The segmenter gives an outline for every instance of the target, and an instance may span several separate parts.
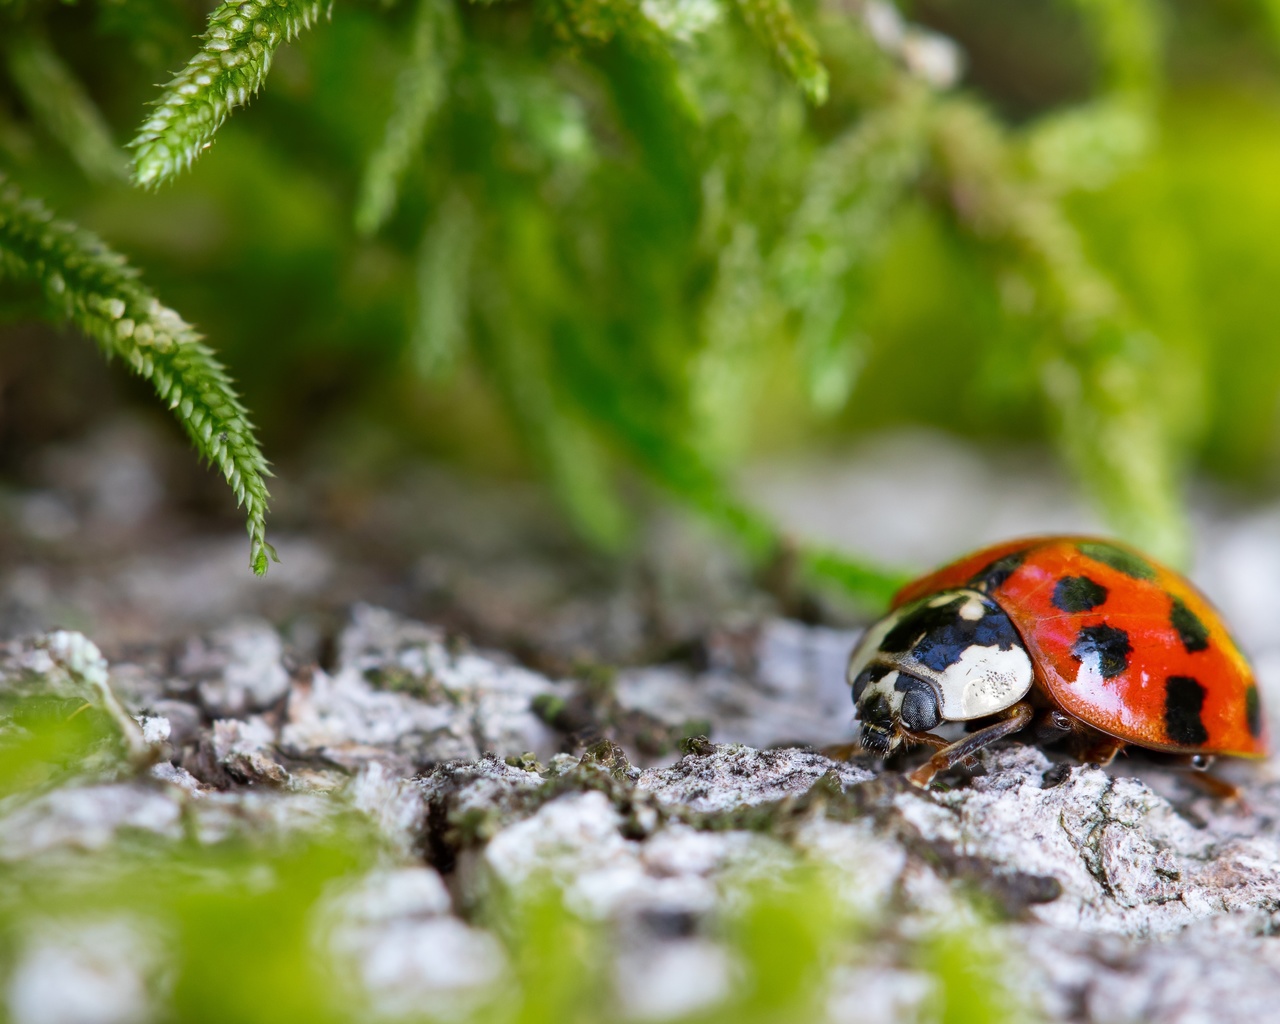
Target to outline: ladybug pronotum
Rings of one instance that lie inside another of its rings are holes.
[[[1257,758],[1267,755],[1267,734],[1253,672],[1212,606],[1185,578],[1123,545],[1087,537],[1051,536],[1004,543],[976,552],[910,584],[896,595],[889,614],[869,628],[851,656],[848,673],[865,751],[885,756],[904,745],[928,744],[938,751],[908,778],[921,786],[986,745],[1032,725],[1038,741],[1066,740],[1079,760],[1107,764],[1126,744],[1183,756],[1190,766],[1202,768],[1217,754]],[[971,723],[968,735],[952,743],[931,732],[945,722]]]

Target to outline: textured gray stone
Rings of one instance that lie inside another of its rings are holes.
[[[281,739],[294,752],[317,752],[348,768],[373,758],[392,759],[401,767],[454,758],[475,758],[486,752],[519,753],[529,750],[548,758],[555,750],[556,735],[533,713],[532,700],[540,694],[567,693],[566,688],[511,663],[471,652],[450,650],[441,631],[402,619],[381,609],[357,605],[351,623],[341,636],[339,662],[332,675],[316,668],[310,680],[294,686]]]
[[[712,1004],[733,988],[734,955],[715,926],[751,880],[778,878],[798,863],[819,867],[839,913],[875,939],[839,950],[817,1004],[833,1023],[916,1019],[926,1012],[935,984],[912,951],[939,928],[970,929],[985,942],[1024,1005],[1048,1019],[1103,1023],[1266,1020],[1280,982],[1280,785],[1269,766],[1227,768],[1246,794],[1239,806],[1208,798],[1174,773],[1135,758],[1106,769],[1055,762],[1035,747],[1014,743],[980,754],[978,772],[925,793],[875,764],[835,762],[814,750],[773,743],[847,737],[847,714],[822,687],[852,635],[779,621],[737,632],[703,673],[662,667],[622,676],[616,702],[583,706],[614,716],[619,705],[672,725],[707,710],[760,745],[691,740],[682,755],[645,768],[628,757],[626,732],[602,718],[591,746],[546,724],[540,698],[573,699],[576,687],[453,643],[440,631],[368,606],[355,609],[331,669],[296,673],[266,708],[254,696],[234,716],[208,717],[215,703],[202,685],[226,672],[188,664],[170,678],[148,666],[124,666],[124,711],[146,756],[129,763],[93,762],[79,780],[0,808],[0,858],[12,861],[64,851],[102,850],[130,830],[214,842],[232,835],[314,830],[353,810],[365,816],[383,840],[386,863],[325,898],[321,926],[338,969],[374,1015],[395,1016],[428,999],[459,1014],[483,1005],[510,970],[497,940],[467,917],[485,894],[554,877],[570,905],[612,936],[616,995],[629,1019],[657,1022]],[[49,685],[87,694],[84,670],[107,672],[79,641],[45,639],[7,648],[7,686]],[[32,945],[14,1006],[40,990],[48,949]],[[280,645],[260,634],[250,661],[280,665]],[[133,1006],[132,981],[121,973],[115,1006]],[[665,675],[676,682],[641,692],[640,679]],[[689,693],[708,686],[720,696],[708,704]]]
[[[845,678],[845,666],[857,632],[806,626],[791,621],[771,619],[739,637],[723,636],[711,645],[712,665],[703,673],[668,665],[637,668],[620,673],[616,689],[621,707],[643,712],[673,727],[696,720],[707,723],[707,734],[715,742],[735,742],[761,747],[782,743],[824,745],[846,742],[852,734],[853,711]],[[747,672],[743,672],[732,648],[747,645]]]
[[[187,642],[177,664],[178,673],[188,679],[198,679],[198,697],[203,709],[212,717],[235,717],[266,709],[280,700],[289,690],[289,677],[281,662],[283,647],[279,634],[266,622],[259,620],[239,620],[204,637],[196,637]]]
[[[735,744],[707,748],[707,753],[687,755],[671,767],[647,769],[637,779],[638,788],[653,794],[660,803],[702,812],[725,811],[806,794],[817,780],[831,771],[842,785],[849,786],[872,779],[871,772],[850,764],[834,762],[818,753],[794,748],[759,750]]]
[[[0,859],[12,861],[36,857],[61,847],[91,851],[105,848],[124,830],[147,832],[173,839],[181,837],[181,805],[177,793],[140,784],[116,784],[56,789],[14,809],[0,818]]]

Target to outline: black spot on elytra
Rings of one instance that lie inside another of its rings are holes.
[[[961,607],[970,599],[960,596],[935,608],[926,604],[911,612],[889,632],[881,643],[880,650],[887,653],[903,653],[909,651],[913,660],[939,673],[958,661],[969,647],[997,647],[1007,651],[1020,642],[1020,637],[1006,615],[994,605],[984,603],[982,616],[974,620],[965,619],[960,613]]]
[[[1071,653],[1077,660],[1084,662],[1091,657],[1096,657],[1099,670],[1103,678],[1112,678],[1124,672],[1128,666],[1128,657],[1133,651],[1126,631],[1104,624],[1082,628],[1072,646]]]
[[[1199,618],[1177,597],[1172,597],[1170,621],[1185,649],[1189,653],[1201,652],[1209,648],[1209,630]]]
[[[1107,588],[1085,576],[1070,576],[1059,579],[1055,586],[1052,601],[1053,605],[1063,612],[1076,613],[1089,611],[1103,604],[1106,600],[1108,593]]]
[[[854,704],[858,703],[869,684],[880,680],[892,670],[891,666],[876,664],[863,669],[852,683],[852,697]]]
[[[1262,718],[1260,701],[1257,686],[1252,684],[1246,689],[1245,698],[1246,722],[1250,734],[1256,738],[1260,737],[1262,732]]]
[[[895,683],[895,690],[904,693],[900,714],[903,724],[909,729],[916,731],[925,731],[937,727],[941,720],[937,697],[932,687],[924,681],[909,675],[901,674]]]
[[[1022,564],[1029,553],[1029,549],[1006,555],[990,563],[971,578],[969,586],[988,593],[997,589],[1005,583],[1008,579]]]
[[[1207,691],[1195,678],[1183,676],[1170,676],[1166,683],[1165,718],[1165,730],[1171,742],[1184,746],[1202,746],[1210,738],[1201,718],[1201,714]]]
[[[1156,579],[1156,571],[1153,566],[1135,553],[1105,542],[1080,542],[1076,549],[1087,557],[1110,567],[1135,579],[1150,581]]]

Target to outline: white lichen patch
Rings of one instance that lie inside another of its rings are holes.
[[[548,803],[529,818],[505,828],[490,841],[483,852],[483,864],[504,886],[519,887],[535,884],[548,877],[564,885],[568,906],[589,917],[605,917],[625,901],[643,893],[648,881],[640,863],[640,844],[621,837],[621,818],[603,793],[595,792],[568,795]],[[711,892],[701,894],[704,907],[712,901]]]
[[[411,856],[424,828],[427,808],[421,787],[413,781],[388,772],[379,762],[372,762],[364,767],[348,784],[347,793],[353,807],[365,814],[389,844],[407,858]]]
[[[590,791],[560,797],[542,806],[536,813],[499,831],[483,849],[482,868],[506,886],[518,888],[550,879],[563,887],[567,904],[576,912],[596,920],[623,916],[696,917],[709,913],[717,903],[716,874],[731,864],[740,865],[773,844],[765,838],[746,832],[700,833],[678,825],[659,831],[644,842],[623,838],[621,817],[603,792]]]
[[[1280,906],[1280,843],[1273,837],[1242,840],[1230,834],[1197,828],[1143,783],[1094,768],[1073,767],[1059,784],[1046,787],[1042,779],[1052,764],[1036,749],[1020,746],[990,755],[987,775],[965,788],[927,798],[904,792],[894,806],[923,838],[945,842],[1002,870],[1056,879],[1062,895],[1032,910],[1038,919],[1058,927],[1137,936],[1172,935],[1197,920],[1224,913]]]
[[[0,860],[15,861],[35,857],[59,849],[94,851],[106,848],[122,833],[132,831],[147,833],[169,839],[178,839],[182,834],[180,801],[175,792],[133,784],[115,784],[58,789],[31,800],[0,818]]]
[[[187,824],[195,840],[203,844],[213,844],[238,836],[268,836],[278,838],[321,831],[331,828],[344,807],[329,794],[313,792],[295,792],[253,788],[220,792],[210,792],[187,808]]]
[[[907,862],[907,854],[900,844],[878,834],[870,822],[835,823],[825,818],[816,818],[805,823],[793,837],[794,846],[807,857],[829,868],[826,876],[835,895],[843,901],[847,913],[855,920],[877,920],[887,911]]]
[[[852,786],[871,778],[870,773],[853,765],[834,762],[816,752],[791,748],[763,751],[732,744],[718,747],[707,756],[689,755],[670,767],[644,770],[637,783],[639,788],[652,793],[661,802],[706,812],[722,811],[805,794],[818,779],[833,771],[843,787]]]
[[[198,693],[202,706],[214,717],[236,717],[265,709],[279,701],[288,691],[289,677],[282,663],[283,647],[279,634],[270,624],[255,618],[235,622],[204,637],[189,640],[178,662],[178,671],[187,677],[200,679]]]
[[[276,739],[274,730],[263,716],[254,716],[246,720],[222,719],[213,722],[212,746],[215,758],[218,764],[239,780],[262,782],[283,785],[289,780],[289,773],[272,757]]]
[[[321,751],[334,760],[353,767],[373,757],[398,756],[401,764],[477,757],[486,752],[515,756],[530,750],[548,758],[555,750],[555,736],[531,709],[534,696],[564,691],[562,687],[534,673],[480,654],[450,652],[441,632],[369,606],[358,606],[341,638],[338,669],[331,675],[317,669],[310,682],[295,687],[281,741],[296,750]]]
[[[807,627],[787,620],[768,620],[761,627],[754,646],[754,671],[747,674],[719,664],[699,673],[677,666],[654,666],[622,671],[617,682],[617,697],[621,707],[642,712],[675,727],[696,721],[709,723],[709,737],[716,742],[738,742],[757,747],[802,743],[818,746],[847,742],[857,733],[850,690],[844,670],[858,633],[854,631]]]
[[[906,969],[890,965],[879,964],[865,967],[838,966],[833,972],[826,1004],[827,1019],[833,1024],[882,1024],[889,1021],[916,1021],[925,1019],[926,1003],[934,993],[935,981],[926,971]]]

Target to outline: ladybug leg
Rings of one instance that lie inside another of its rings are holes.
[[[1034,714],[1030,704],[1024,701],[1014,705],[1005,712],[1006,717],[1001,720],[974,732],[940,750],[923,765],[908,774],[909,781],[922,788],[927,788],[937,774],[946,770],[990,744],[1022,729],[1030,723]]]
[[[856,741],[825,746],[818,751],[821,755],[835,761],[851,761],[856,757],[867,752],[860,742]],[[925,744],[940,749],[947,747],[950,741],[930,733],[913,731],[899,726],[899,733],[908,744]]]
[[[850,761],[867,751],[857,740],[852,742],[830,745],[820,748],[819,753],[833,761]],[[925,744],[940,750],[949,745],[950,741],[930,733],[913,731],[899,726],[899,733],[908,744]]]
[[[1224,800],[1240,800],[1242,793],[1238,786],[1208,772],[1215,759],[1210,755],[1197,754],[1181,756],[1171,759],[1171,764],[1188,772],[1188,780],[1200,787],[1213,797]]]
[[[835,761],[848,762],[864,752],[862,745],[856,740],[852,742],[830,745],[820,748],[819,753],[823,756]]]
[[[1081,748],[1077,753],[1077,759],[1083,764],[1095,764],[1101,767],[1109,766],[1115,758],[1127,745],[1123,740],[1101,734],[1097,734],[1093,742]]]
[[[899,731],[905,740],[912,745],[923,744],[930,746],[938,750],[945,749],[952,742],[929,732],[917,732],[900,726]]]

